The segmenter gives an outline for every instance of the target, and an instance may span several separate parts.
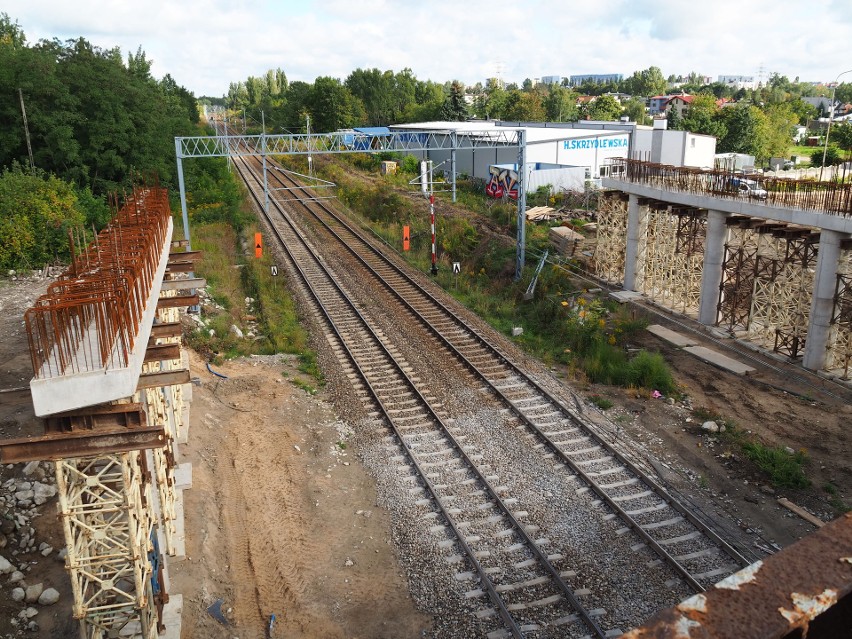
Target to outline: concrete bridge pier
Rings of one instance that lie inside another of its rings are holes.
[[[722,282],[725,247],[727,213],[715,210],[707,210],[707,216],[706,235],[704,251],[704,259],[702,271],[698,321],[704,325],[712,326],[716,324],[718,317],[718,311],[719,293]]]
[[[822,229],[820,233],[816,271],[811,304],[807,337],[803,358],[803,367],[812,370],[820,370],[825,367],[827,355],[827,347],[834,304],[834,299],[841,242],[848,234]]]
[[[627,234],[626,240],[623,288],[626,290],[636,291],[636,285],[637,261],[639,253],[639,243],[646,241],[640,232],[640,220],[639,197],[630,193],[628,203]]]

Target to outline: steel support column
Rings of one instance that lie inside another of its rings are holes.
[[[186,199],[186,194],[184,177],[182,165],[181,144],[180,140],[176,137],[175,141],[178,175],[181,206],[184,236],[187,243],[187,251],[191,250],[191,242]]]
[[[521,280],[525,261],[525,234],[526,192],[526,134],[524,130],[518,130],[518,189],[517,240],[517,247],[515,280]]]
[[[451,165],[450,169],[451,173],[452,191],[452,202],[457,202],[457,194],[456,187],[457,189],[456,178],[457,173],[456,156],[456,150],[458,143],[457,134],[454,130],[451,135],[451,141],[452,145],[451,152]]]
[[[727,231],[726,220],[728,213],[712,210],[707,211],[707,222],[706,241],[704,249],[704,259],[701,282],[698,322],[707,325],[715,325],[718,318],[718,308],[719,292],[722,281],[725,246]]]

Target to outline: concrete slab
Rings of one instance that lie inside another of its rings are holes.
[[[641,293],[634,291],[613,291],[615,292],[610,292],[610,296],[620,302],[623,303],[633,300],[642,299],[643,295]]]
[[[164,606],[163,613],[163,622],[165,626],[164,634],[158,635],[164,639],[180,639],[181,635],[181,625],[183,602],[182,595],[169,593],[169,602]]]
[[[666,341],[676,346],[681,347],[692,346],[698,344],[695,340],[682,334],[662,326],[654,324],[647,327],[648,331]]]
[[[175,481],[175,488],[183,490],[192,488],[192,464],[188,462],[177,465],[175,469],[174,477]]]
[[[127,355],[127,366],[123,368],[112,367],[78,371],[54,377],[47,377],[47,372],[31,380],[30,386],[35,414],[39,417],[129,397],[135,393],[142,368],[164,275],[168,261],[172,231],[172,221],[169,217],[165,241],[161,250],[159,262],[139,324],[132,351]],[[89,361],[100,361],[100,352],[88,358],[81,354],[75,360],[81,363]],[[83,341],[80,347],[81,351],[98,342],[95,336]],[[120,340],[116,340],[114,351],[120,349]],[[55,362],[58,356],[54,354],[50,359]],[[94,324],[85,330],[94,331]]]
[[[737,374],[746,375],[755,370],[755,369],[740,362],[711,349],[700,346],[690,346],[683,349],[683,350],[692,354],[706,362]]]

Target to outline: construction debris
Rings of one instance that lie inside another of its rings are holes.
[[[549,241],[558,253],[565,256],[571,257],[580,252],[582,249],[586,238],[581,234],[565,226],[560,226],[551,228],[548,235]]]

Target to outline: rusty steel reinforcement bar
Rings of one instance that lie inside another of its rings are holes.
[[[717,197],[740,199],[738,180],[745,179],[757,182],[766,192],[766,197],[759,202],[772,206],[810,210],[846,217],[852,216],[852,183],[837,181],[817,181],[735,174],[726,170],[705,170],[689,167],[680,167],[624,158],[613,159],[613,165],[624,167],[616,179],[672,190]]]
[[[124,367],[133,348],[143,310],[153,284],[159,259],[166,236],[170,213],[167,191],[158,187],[136,187],[109,224],[84,248],[77,247],[80,239],[71,233],[72,263],[24,315],[34,376],[38,378],[48,378],[87,371]]]
[[[690,597],[673,608],[660,612],[641,627],[625,634],[624,639],[744,639],[778,639],[787,638],[830,639],[852,636],[852,513],[848,513],[791,546],[728,577],[704,593]]]

